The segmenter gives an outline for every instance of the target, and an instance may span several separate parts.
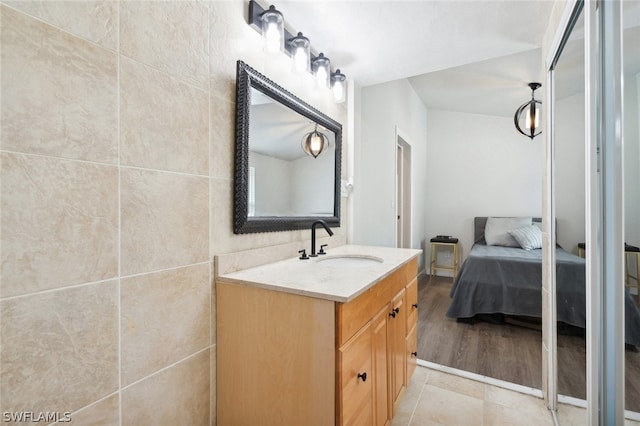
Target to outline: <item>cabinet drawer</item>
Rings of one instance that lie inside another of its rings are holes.
[[[407,287],[407,324],[406,329],[409,330],[417,323],[418,315],[418,281],[416,276]]]
[[[408,332],[406,339],[406,380],[407,384],[408,384],[413,374],[417,364],[417,324]]]
[[[356,335],[338,350],[339,394],[339,399],[341,406],[339,410],[340,418],[337,424],[344,425],[371,425],[373,421],[373,386],[374,380],[372,368],[372,325],[368,324],[362,329]]]
[[[414,258],[380,281],[350,302],[337,304],[336,309],[336,320],[338,336],[338,346],[345,344],[349,339],[369,321],[402,289],[417,276],[417,259]]]

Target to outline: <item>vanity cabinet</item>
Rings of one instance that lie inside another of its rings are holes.
[[[413,257],[351,300],[340,302],[224,281],[224,277],[216,278],[217,316],[217,420],[220,425],[389,425],[397,405],[413,372],[407,365],[413,361],[410,355],[415,349],[417,308],[412,308],[414,286],[417,291],[417,258]]]

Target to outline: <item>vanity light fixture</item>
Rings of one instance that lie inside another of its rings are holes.
[[[264,36],[264,50],[271,53],[281,51],[285,51],[292,59],[294,72],[312,72],[319,88],[329,87],[333,88],[334,99],[337,103],[344,102],[346,95],[346,76],[338,69],[332,74],[329,59],[322,53],[316,56],[312,51],[309,39],[300,32],[289,31],[285,26],[283,14],[272,5],[267,10],[255,0],[249,0],[248,24]]]
[[[341,73],[340,69],[337,69],[336,72],[331,74],[331,84],[334,100],[337,103],[341,103],[345,101],[346,97],[346,76]]]
[[[267,53],[277,53],[283,50],[284,46],[284,19],[282,13],[277,10],[272,4],[268,10],[264,11],[260,16],[262,34],[264,38],[264,48]]]
[[[328,147],[329,141],[327,136],[317,130],[318,124],[316,123],[313,131],[306,134],[303,138],[302,143],[302,147],[305,153],[316,158],[321,154],[323,150],[326,142]]]
[[[528,84],[532,91],[531,96],[531,100],[520,106],[516,111],[514,117],[514,123],[517,130],[523,135],[532,139],[542,133],[541,131],[535,132],[539,129],[541,112],[540,108],[541,102],[534,98],[534,94],[535,90],[541,87],[541,83],[533,82]],[[523,113],[525,114],[525,125],[524,129],[521,128],[520,123],[521,122]]]
[[[330,79],[331,73],[330,66],[330,62],[329,58],[325,57],[323,53],[320,53],[317,57],[313,59],[312,64],[312,68],[316,83],[319,88],[330,88]]]
[[[308,38],[304,36],[302,32],[298,32],[296,36],[288,40],[288,44],[293,62],[293,70],[296,72],[301,73],[305,71],[309,71],[311,54],[310,53],[310,43]]]

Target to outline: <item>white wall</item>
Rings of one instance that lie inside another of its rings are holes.
[[[332,215],[334,206],[334,172],[335,146],[332,142],[331,147],[327,148],[316,158],[306,155],[292,162],[292,207],[294,212],[302,212],[313,215]]]
[[[361,103],[356,113],[361,121],[361,132],[356,140],[353,202],[354,206],[353,243],[361,244],[395,247],[396,218],[395,194],[396,144],[396,128],[398,128],[406,141],[411,144],[413,168],[412,185],[413,191],[412,200],[412,248],[423,248],[426,236],[424,222],[426,203],[426,170],[424,166],[426,159],[426,140],[427,136],[426,109],[406,80],[399,80],[388,83],[361,88]]]
[[[249,165],[255,168],[255,197],[256,215],[261,216],[269,216],[288,215],[292,210],[291,202],[292,196],[291,178],[293,166],[291,162],[273,157],[251,152],[249,158]]]
[[[585,166],[584,127],[585,101],[584,92],[562,99],[558,99],[555,104],[555,188],[557,231],[557,243],[566,250],[577,254],[577,243],[585,242],[586,228],[585,199]]]
[[[633,76],[628,76],[625,80],[624,140],[625,176],[625,239],[628,244],[640,246],[640,74]]]
[[[427,114],[427,158],[426,167],[428,184],[422,189],[427,199],[426,232],[427,238],[440,234],[455,236],[460,239],[464,259],[473,243],[473,217],[478,216],[541,216],[542,172],[542,140],[539,136],[532,141],[516,132],[512,118],[489,116],[434,110],[429,110]]]

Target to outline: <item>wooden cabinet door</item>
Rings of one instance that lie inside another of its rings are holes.
[[[376,315],[372,321],[373,354],[374,390],[373,400],[374,402],[374,426],[385,426],[391,424],[391,402],[389,390],[388,358],[388,314],[390,310],[390,305],[388,304]]]
[[[343,425],[364,425],[369,426],[373,424],[373,378],[375,374],[372,368],[372,329],[371,324],[367,324],[346,343],[338,349],[339,395],[340,406],[338,411],[339,415],[338,424]]]
[[[417,363],[417,325],[414,324],[412,328],[408,333],[406,339],[406,366],[407,371],[406,376],[406,383],[408,384],[415,370]]]
[[[418,281],[416,277],[407,285],[406,290],[407,315],[407,331],[411,330],[417,322],[418,316]]]
[[[406,364],[406,293],[403,288],[392,301],[391,306],[391,311],[389,314],[389,346],[391,385],[391,393],[394,411],[405,388]]]
[[[406,300],[408,313],[407,318],[406,357],[407,366],[406,383],[408,385],[417,364],[417,332],[418,306],[417,302],[418,298],[418,292],[417,277],[408,284],[406,292]]]

